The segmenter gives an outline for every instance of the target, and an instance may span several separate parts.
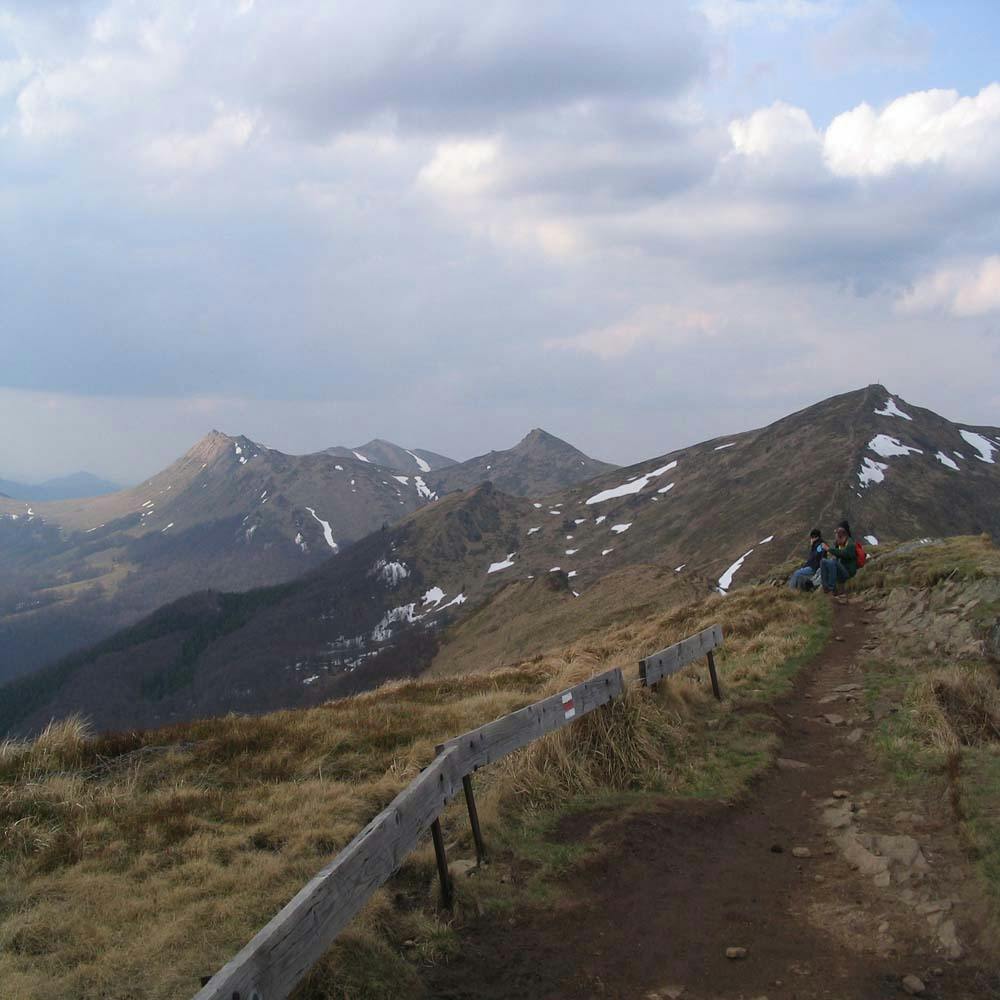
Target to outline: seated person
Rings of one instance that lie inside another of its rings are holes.
[[[824,543],[825,554],[820,567],[824,593],[835,593],[838,588],[857,573],[857,554],[855,542],[851,536],[849,523],[842,520],[835,530],[835,543],[832,547]]]
[[[809,548],[804,565],[792,573],[788,581],[788,588],[797,589],[809,590],[813,585],[811,581],[813,577],[819,570],[824,551],[822,535],[819,529],[814,528],[810,533],[809,540]]]

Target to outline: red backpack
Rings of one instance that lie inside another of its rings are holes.
[[[856,541],[855,544],[857,567],[860,568],[864,566],[866,561],[866,553],[861,543]]]

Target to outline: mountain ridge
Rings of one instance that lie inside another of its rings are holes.
[[[253,610],[227,635],[214,635],[210,614],[200,634],[214,636],[180,672],[184,683],[151,708],[133,677],[132,689],[143,723],[223,710],[257,711],[283,705],[313,704],[435,663],[454,626],[476,616],[478,635],[526,632],[533,617],[548,607],[571,619],[576,596],[638,575],[668,588],[675,579],[687,594],[725,591],[765,575],[804,550],[808,529],[817,524],[829,533],[834,522],[848,515],[858,536],[878,541],[926,535],[1000,531],[1000,515],[994,501],[1000,481],[1000,429],[956,424],[872,385],[807,407],[762,428],[719,437],[572,486],[544,502],[510,496],[489,482],[451,493],[368,536],[337,559],[282,590],[219,598]],[[140,643],[114,662],[97,656],[86,662],[87,690],[100,691],[102,670],[114,670],[118,692],[128,690],[128,657],[141,675],[159,654]],[[961,432],[983,437],[987,457],[975,458]],[[937,456],[963,444],[957,472]],[[503,657],[464,665],[465,670],[508,662]],[[49,700],[33,721],[38,724],[56,703]],[[225,692],[252,692],[230,703]],[[126,715],[109,721],[104,724],[131,724]],[[62,699],[58,710],[70,710],[73,699]],[[509,647],[527,656],[524,644]],[[872,479],[872,462],[883,478]]]
[[[0,499],[0,556],[6,572],[0,583],[0,679],[28,671],[142,618],[164,603],[198,590],[241,591],[291,580],[385,524],[391,524],[437,498],[424,466],[453,461],[420,448],[411,452],[376,438],[380,456],[398,462],[402,454],[415,470],[404,474],[373,462],[375,448],[345,456],[327,451],[293,456],[268,447],[244,435],[230,435],[214,428],[164,469],[135,486],[104,496],[44,503]],[[530,447],[510,455],[508,467],[526,489],[542,491],[549,480],[535,482],[532,476],[549,474]],[[573,447],[552,437],[548,447],[575,455]]]
[[[339,457],[354,458],[400,472],[412,474],[424,474],[456,464],[454,459],[426,449],[407,449],[385,439],[375,438],[365,444],[354,448],[336,446],[325,449],[326,453]]]

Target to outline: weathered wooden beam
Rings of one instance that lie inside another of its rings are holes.
[[[398,869],[426,829],[437,818],[448,801],[462,788],[463,771],[457,766],[457,751],[447,748],[374,819],[271,920],[263,929],[198,992],[194,1000],[231,1000],[238,995],[243,1000],[284,1000],[327,950],[343,927],[357,914],[376,889]]]
[[[504,757],[548,733],[559,729],[619,696],[625,688],[621,668],[615,668],[575,686],[446,742],[440,747],[456,751],[456,764],[467,774]]]
[[[640,674],[642,685],[651,686],[665,677],[677,672],[696,660],[701,658],[723,644],[722,626],[716,624],[707,629],[640,660]]]

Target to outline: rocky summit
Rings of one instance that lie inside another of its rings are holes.
[[[435,490],[442,494],[457,489],[466,489],[483,482],[491,482],[499,489],[514,496],[544,496],[580,482],[588,481],[617,467],[608,463],[593,459],[559,438],[536,427],[511,449],[490,452],[444,469],[429,478]]]

